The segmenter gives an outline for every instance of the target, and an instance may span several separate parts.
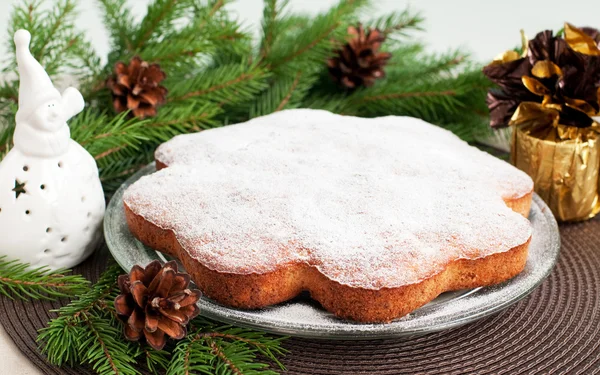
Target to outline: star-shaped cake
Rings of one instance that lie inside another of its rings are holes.
[[[366,322],[385,322],[398,318],[429,302],[444,291],[496,284],[515,276],[524,268],[532,231],[528,216],[533,188],[532,180],[518,169],[463,142],[452,133],[415,118],[394,116],[369,119],[335,115],[322,110],[287,110],[243,123],[176,137],[160,146],[155,154],[158,171],[137,181],[125,192],[124,203],[129,229],[140,241],[160,251],[178,257],[204,294],[219,303],[237,308],[259,308],[289,300],[305,290],[326,309],[343,318]]]

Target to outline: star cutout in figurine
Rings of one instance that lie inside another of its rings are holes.
[[[28,192],[25,190],[25,186],[26,182],[24,182],[22,183],[17,180],[15,180],[15,187],[11,190],[15,192],[17,199],[21,194],[25,194]]]

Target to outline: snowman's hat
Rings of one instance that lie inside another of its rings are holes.
[[[60,92],[55,88],[50,78],[44,69],[40,64],[31,54],[29,50],[29,46],[31,38],[31,34],[26,30],[21,29],[16,32],[14,36],[14,40],[16,47],[16,55],[20,80],[18,104],[19,106],[16,116],[16,122],[18,123],[26,118],[41,105],[50,100],[60,100],[61,96]]]

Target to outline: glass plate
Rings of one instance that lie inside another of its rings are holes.
[[[318,303],[303,295],[285,303],[259,310],[248,311],[226,307],[204,297],[198,302],[202,315],[222,322],[279,334],[313,338],[334,339],[373,339],[415,336],[459,326],[494,313],[515,303],[529,294],[545,279],[552,269],[558,257],[560,246],[560,238],[557,224],[550,210],[540,198],[534,194],[531,211],[529,218],[533,226],[533,236],[530,244],[528,260],[524,271],[514,278],[502,284],[490,287],[444,293],[431,302],[408,315],[389,323],[377,324],[363,324],[339,319],[320,307]],[[164,255],[144,246],[132,236],[126,223],[122,201],[124,190],[141,177],[155,171],[154,163],[141,170],[124,183],[114,195],[107,208],[104,221],[105,236],[108,247],[116,260],[125,270],[130,270],[135,263],[144,266],[155,259],[166,260]]]

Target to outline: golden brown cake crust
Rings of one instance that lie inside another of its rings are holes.
[[[209,298],[228,306],[252,309],[284,302],[305,291],[336,316],[363,322],[386,322],[407,314],[446,291],[492,285],[512,278],[524,269],[532,230],[528,219],[534,183],[526,174],[490,155],[473,148],[448,131],[414,118],[392,116],[374,119],[340,116],[322,111],[300,109],[281,112],[239,124],[176,137],[158,147],[155,156],[158,171],[132,184],[124,194],[126,218],[132,233],[145,244],[180,259],[196,283]]]
[[[146,245],[180,259],[188,273],[207,297],[228,306],[249,309],[259,308],[287,301],[305,290],[327,310],[342,318],[363,322],[387,322],[405,315],[431,301],[443,292],[447,291],[492,285],[508,280],[522,271],[526,262],[530,240],[505,252],[497,253],[478,259],[461,259],[450,262],[443,271],[417,283],[394,288],[383,288],[376,290],[351,287],[334,281],[321,274],[315,267],[300,262],[289,264],[274,271],[261,274],[237,274],[216,272],[208,268],[190,256],[179,243],[173,231],[163,229],[133,212],[125,203],[125,210],[127,222],[133,235]],[[505,201],[510,208],[526,217],[529,212],[532,196],[532,192],[522,197]],[[159,169],[165,167],[162,163],[156,162]]]

